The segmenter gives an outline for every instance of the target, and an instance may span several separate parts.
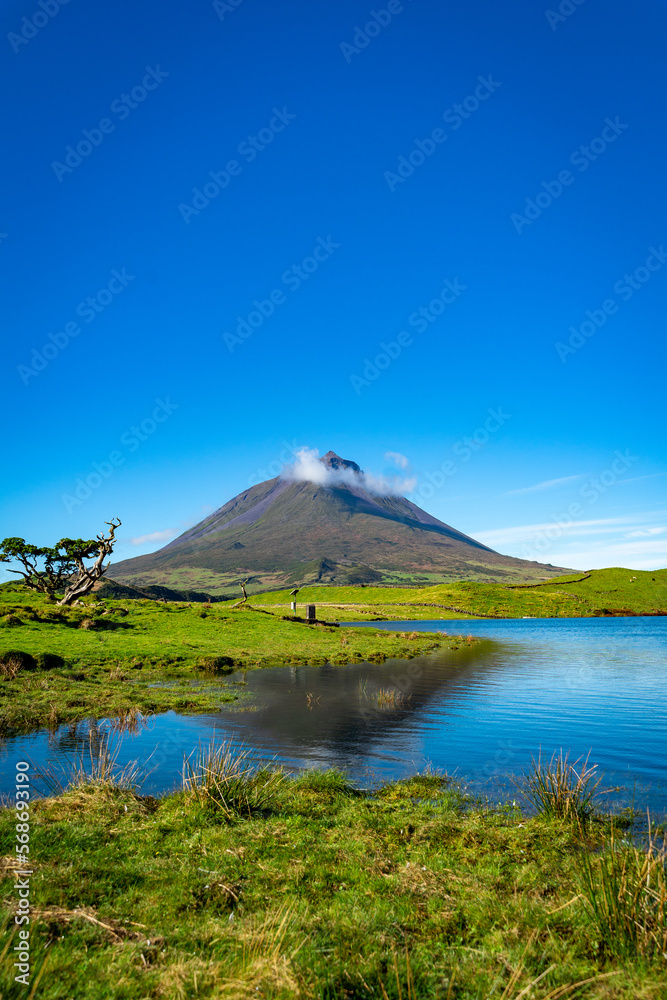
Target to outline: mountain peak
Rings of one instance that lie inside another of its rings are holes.
[[[333,469],[351,469],[359,474],[362,471],[359,465],[351,460],[346,460],[337,455],[336,453],[331,450],[319,459],[327,467]]]

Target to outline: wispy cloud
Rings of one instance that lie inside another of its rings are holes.
[[[129,543],[135,546],[139,546],[152,543],[168,541],[176,536],[177,531],[171,529],[167,529],[162,531],[158,531],[129,539]]]
[[[629,483],[636,482],[648,479],[655,478],[662,476],[667,475],[667,473],[657,473],[653,474],[625,479],[619,479],[617,483]]]
[[[409,461],[407,457],[399,453],[391,451],[387,451],[384,456],[386,460],[391,462],[397,467],[406,470],[409,466]]]
[[[550,489],[582,478],[583,474],[576,475],[565,477],[544,481],[534,485],[514,490],[508,491],[501,495],[507,496],[523,494]]]
[[[475,531],[469,532],[473,537],[493,547],[497,546],[531,541],[540,533],[562,528],[555,520],[551,522],[535,523],[483,531]],[[602,534],[617,533],[623,525],[635,525],[637,517],[618,517],[604,519],[573,521],[565,527],[568,536]]]
[[[346,485],[352,487],[361,487],[372,493],[385,496],[391,495],[400,496],[410,492],[415,488],[416,481],[415,477],[407,478],[399,476],[377,476],[367,472],[357,472],[349,468],[334,469],[321,463],[317,449],[303,447],[296,452],[296,461],[282,470],[281,478],[293,481],[305,481],[326,486]]]
[[[592,569],[613,566],[622,566],[632,569],[656,569],[667,566],[667,527],[664,522],[664,513],[655,511],[641,511],[632,515],[564,522],[555,521],[521,525],[482,531],[469,531],[473,537],[498,550],[522,558],[536,559],[554,565],[584,569]],[[552,541],[547,548],[539,543],[545,539]]]

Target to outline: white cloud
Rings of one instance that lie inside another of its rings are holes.
[[[320,460],[318,450],[304,447],[295,452],[296,461],[282,470],[281,478],[292,481],[305,481],[327,486],[346,485],[352,487],[360,487],[378,495],[394,495],[401,496],[415,488],[416,480],[413,476],[408,479],[398,476],[380,477],[364,472],[357,473],[351,468],[334,469],[324,465]]]
[[[559,525],[558,520],[469,533],[482,542],[510,555],[577,569],[593,569],[614,566],[622,566],[632,569],[655,569],[667,566],[667,527],[657,522],[661,516],[659,512],[643,511],[632,515],[567,522],[564,517]]]
[[[167,541],[175,537],[177,533],[174,529],[167,529],[162,531],[158,531],[129,539],[129,543],[135,546],[139,546],[150,543]]]
[[[571,566],[578,568],[593,569],[620,566],[630,569],[658,569],[667,567],[667,545],[664,539],[659,541],[618,543],[608,545],[592,546],[579,550],[562,549],[556,552],[551,552],[540,559],[546,559],[554,565]]]
[[[544,490],[572,482],[581,478],[583,474],[579,474],[571,476],[544,481],[531,486],[505,492],[501,495],[507,496],[523,494]]]
[[[386,460],[391,462],[396,466],[404,470],[408,468],[410,463],[406,456],[396,452],[391,451],[387,451],[384,456]]]
[[[635,524],[636,517],[620,517],[582,521],[574,521],[562,526],[555,521],[542,523],[537,523],[470,533],[476,539],[492,546],[532,541],[538,534],[557,529],[561,534],[567,532],[568,536],[616,533],[623,524]]]

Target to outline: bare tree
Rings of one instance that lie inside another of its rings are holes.
[[[243,599],[235,603],[232,608],[238,607],[246,603],[248,599],[248,596],[246,590],[246,585],[249,581],[249,578],[244,581],[240,581],[239,584],[242,590],[243,594]]]
[[[63,538],[53,548],[33,546],[21,538],[6,538],[0,545],[0,562],[18,561],[24,569],[8,571],[22,576],[25,585],[52,598],[61,595],[58,605],[69,605],[75,600],[89,593],[108,567],[103,561],[112,552],[115,542],[115,531],[121,524],[120,519],[114,519],[110,522],[104,522],[111,528],[107,536],[103,533],[90,540]],[[94,559],[93,565],[86,565],[84,560]]]

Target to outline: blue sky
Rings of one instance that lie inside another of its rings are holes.
[[[560,4],[475,2],[451,6],[428,0],[367,4],[357,0],[192,2],[90,4],[4,1],[0,42],[5,149],[0,220],[5,354],[3,398],[8,419],[0,532],[50,544],[64,535],[91,537],[114,515],[123,518],[119,558],[151,551],[258,479],[273,475],[299,446],[336,451],[376,474],[405,474],[412,499],[437,516],[506,553],[580,569],[616,564],[645,569],[667,565],[664,391],[667,260],[666,153],[663,98],[667,81],[665,7],[658,2]]]

